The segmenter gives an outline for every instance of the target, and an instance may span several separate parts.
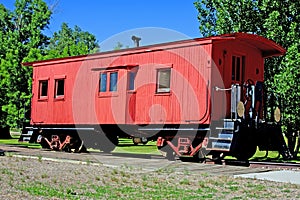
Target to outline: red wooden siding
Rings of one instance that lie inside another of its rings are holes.
[[[244,80],[263,81],[263,58],[269,56],[283,54],[284,50],[274,43],[261,37],[241,33],[201,39],[183,41],[133,49],[93,54],[89,56],[80,56],[29,63],[23,65],[33,65],[33,88],[31,124],[164,124],[187,124],[191,123],[210,124],[211,108],[215,117],[224,116],[230,107],[229,95],[225,92],[215,93],[215,87],[224,88],[229,88],[232,83],[243,82],[232,80],[232,56],[239,56],[245,60]],[[170,68],[170,92],[157,92],[158,70]],[[100,73],[107,73],[107,92],[99,92]],[[117,91],[109,91],[110,81],[110,73],[118,73]],[[55,98],[55,81],[64,79],[64,89],[63,94]],[[38,93],[42,90],[38,87],[43,80],[48,80],[48,96],[40,98]],[[135,69],[134,90],[128,90],[129,84],[129,71]]]
[[[216,69],[218,69],[224,85],[223,88],[230,88],[232,84],[236,84],[243,85],[248,79],[253,80],[254,84],[258,81],[264,81],[264,59],[262,56],[261,51],[256,48],[255,46],[247,45],[247,43],[243,43],[236,41],[232,41],[228,41],[214,44],[213,57],[215,61]],[[226,114],[228,118],[230,114],[230,109],[225,110],[224,108],[230,108],[230,99],[231,97],[230,92],[224,92],[222,93],[218,92],[214,94],[216,95],[215,101],[216,100],[213,104],[215,110],[219,111],[223,110],[222,112],[222,116],[226,116]],[[232,57],[234,56],[244,57],[245,61],[244,68],[244,73],[242,67],[242,60],[240,61],[241,73],[240,81],[232,80]],[[212,82],[217,84],[219,77],[217,77],[218,73],[215,71],[213,71]]]

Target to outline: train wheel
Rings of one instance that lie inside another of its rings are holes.
[[[233,154],[238,160],[242,161],[249,160],[255,153],[257,149],[257,146],[254,140],[250,137],[243,137],[245,138],[240,138],[239,143],[236,147]]]
[[[257,149],[257,141],[256,141],[258,137],[257,138],[256,130],[248,127],[244,125],[240,127],[240,131],[235,134],[232,149],[232,155],[238,159],[238,160],[243,161],[249,160],[255,153]]]
[[[135,146],[136,145],[137,145],[141,143],[141,144],[146,145],[148,142],[147,138],[141,137],[143,138],[136,137],[135,136],[132,140]]]
[[[106,153],[109,153],[115,149],[115,148],[118,144],[118,140],[117,136],[108,136],[103,133],[104,132],[98,131],[78,131],[79,136],[80,140],[84,142],[84,146],[87,148],[100,149],[98,150],[102,151]]]
[[[252,144],[248,145],[245,145],[245,147],[235,154],[235,157],[239,160],[243,161],[248,160],[255,154],[256,150],[256,145],[251,145]]]
[[[115,148],[115,146],[110,144],[103,144],[102,146],[101,144],[100,150],[104,152],[104,153],[108,153],[112,152]]]
[[[103,140],[101,142],[100,146],[100,150],[106,153],[109,153],[113,151],[118,144],[118,138],[113,136],[108,136],[110,137],[104,136],[103,135]]]
[[[216,164],[222,164],[222,160],[224,157],[223,153],[219,152],[215,151],[217,152],[212,152],[211,156],[212,154],[212,161]]]
[[[69,148],[66,149],[66,151],[71,152],[81,153],[84,152],[88,152],[87,149],[84,144],[84,141],[78,140],[77,139],[76,143],[69,145]],[[73,149],[75,150],[72,150]]]
[[[193,161],[195,162],[199,162],[204,163],[206,158],[207,152],[206,148],[201,148],[193,157]]]
[[[147,140],[146,142],[142,142],[143,145],[145,145],[149,142]]]
[[[166,158],[171,161],[174,161],[175,159],[175,154],[173,150],[172,150],[170,146],[166,145],[162,147],[158,147],[158,149],[162,155]]]
[[[166,158],[170,161],[174,161],[175,159],[175,153],[172,151],[168,151],[166,155]]]

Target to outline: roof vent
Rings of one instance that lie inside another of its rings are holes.
[[[139,47],[139,43],[141,39],[141,38],[136,36],[132,36],[132,38],[131,38],[133,41],[135,45],[135,47]]]

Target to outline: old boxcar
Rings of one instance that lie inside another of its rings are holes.
[[[213,37],[193,39],[86,55],[24,63],[24,66],[33,66],[32,101],[30,126],[23,130],[33,131],[34,135],[39,135],[39,141],[46,137],[49,145],[54,134],[60,136],[60,142],[69,144],[73,142],[73,146],[81,146],[97,148],[106,151],[112,151],[118,143],[118,138],[129,137],[136,143],[145,143],[149,140],[157,140],[157,147],[171,160],[175,156],[201,158],[207,154],[212,154],[214,158],[219,158],[223,155],[232,155],[240,159],[249,159],[254,153],[257,146],[264,148],[277,148],[282,136],[279,125],[280,117],[273,121],[267,120],[267,112],[271,109],[264,109],[264,101],[267,97],[263,82],[264,78],[264,58],[283,55],[286,50],[272,41],[257,35],[242,33],[233,33]],[[270,138],[280,138],[270,144]]]

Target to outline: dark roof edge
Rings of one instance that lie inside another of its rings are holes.
[[[229,40],[240,39],[249,39],[257,42],[261,42],[265,45],[266,45],[270,47],[275,51],[270,51],[273,53],[263,53],[263,56],[267,57],[283,55],[286,51],[285,49],[273,41],[258,35],[247,33],[240,32],[238,33],[232,33],[215,36],[208,37],[204,38],[198,38],[192,39],[182,40],[171,42],[156,44],[145,46],[137,47],[126,49],[108,51],[104,52],[100,52],[92,54],[81,55],[75,56],[71,56],[62,58],[58,58],[29,62],[25,62],[21,64],[24,66],[33,66],[34,64],[38,64],[48,62],[58,62],[71,59],[76,59],[80,60],[85,59],[88,57],[95,57],[103,55],[116,54],[122,54],[120,53],[131,51],[132,53],[137,52],[142,52],[143,50],[146,51],[152,48],[164,47],[167,48],[167,46],[171,46],[182,45],[193,42],[197,42],[201,44],[210,43],[213,41]],[[163,49],[165,48],[160,48]]]

